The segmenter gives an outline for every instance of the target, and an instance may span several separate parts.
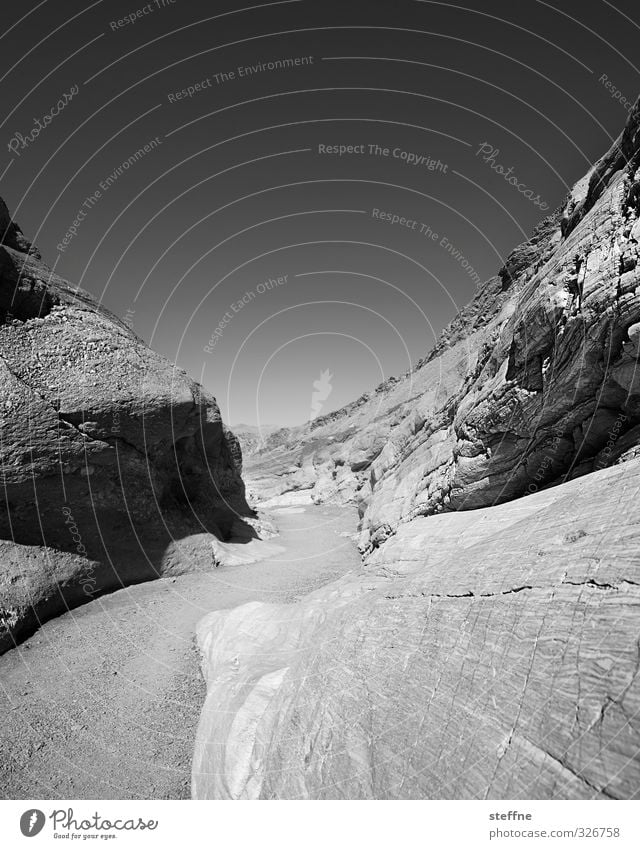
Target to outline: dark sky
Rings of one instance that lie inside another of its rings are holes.
[[[640,12],[631,0],[488,2],[322,2],[310,0],[255,4],[121,0],[29,0],[3,9],[3,92],[1,193],[27,235],[34,238],[49,265],[127,319],[148,343],[191,373],[216,395],[227,421],[292,425],[310,417],[314,383],[328,369],[319,391],[322,412],[341,406],[391,375],[402,373],[425,354],[442,328],[548,211],[559,205],[569,189],[620,132],[628,113],[619,98],[635,99],[639,88]],[[478,152],[482,144],[523,186],[513,187]],[[37,136],[31,131],[66,93],[68,101]],[[330,145],[355,146],[341,157],[319,149]],[[191,98],[174,95],[200,82]],[[381,213],[407,220],[392,224]]]

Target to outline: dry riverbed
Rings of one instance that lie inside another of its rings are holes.
[[[354,542],[344,534],[355,531],[357,519],[355,508],[323,506],[276,513],[274,517],[281,534],[273,541],[284,547],[283,553],[264,561],[141,584],[107,595],[50,622],[24,643],[0,658],[0,793],[3,798],[47,799],[84,798],[92,799],[133,798],[180,799],[190,797],[190,769],[195,732],[205,692],[194,641],[195,625],[208,612],[254,601],[290,603],[358,566],[360,561]]]

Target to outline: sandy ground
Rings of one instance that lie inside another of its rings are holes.
[[[360,560],[353,541],[339,534],[356,529],[356,510],[326,506],[306,508],[304,512],[281,512],[274,516],[281,535],[273,541],[285,546],[285,553],[261,562],[146,583],[115,592],[49,622],[25,643],[0,658],[0,796],[31,799],[189,798],[192,750],[199,714],[205,695],[194,640],[195,623],[207,612],[253,601],[291,602],[359,565]]]

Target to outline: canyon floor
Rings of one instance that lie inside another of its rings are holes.
[[[106,595],[45,624],[30,639],[0,658],[0,795],[5,798],[86,798],[90,799],[129,798],[181,799],[190,797],[190,770],[196,728],[206,693],[193,636],[197,621],[207,613],[252,601],[290,603],[359,565],[360,558],[349,534],[356,530],[356,510],[348,507],[310,506],[277,512],[273,517],[280,533],[274,540],[285,552],[265,560],[141,584]]]

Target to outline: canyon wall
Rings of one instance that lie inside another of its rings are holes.
[[[540,224],[531,240],[514,250],[497,276],[488,281],[445,331],[437,345],[414,370],[398,379],[393,378],[349,406],[294,430],[283,430],[267,438],[265,448],[251,457],[245,476],[248,487],[264,498],[308,490],[312,500],[358,500],[363,518],[362,549],[369,552],[407,520],[448,510],[469,509],[500,503],[547,485],[603,468],[634,449],[640,436],[640,379],[636,365],[640,337],[639,252],[640,233],[639,110],[636,105],[619,140],[577,185],[563,206]]]
[[[198,630],[209,694],[202,715],[193,765],[193,795],[197,798],[640,798],[640,644],[637,616],[640,604],[639,443],[640,271],[637,264],[640,235],[640,113],[637,103],[618,142],[575,187],[563,207],[544,221],[450,325],[433,351],[411,372],[306,427],[275,433],[249,463],[248,489],[267,506],[327,500],[358,500],[362,521],[363,569],[288,607],[256,604],[208,615]]]
[[[5,203],[0,204],[0,366],[3,394],[0,412],[2,499],[0,514],[0,650],[5,650],[44,620],[107,590],[167,573],[214,566],[210,539],[226,539],[239,516],[248,514],[241,477],[241,452],[235,436],[223,425],[215,399],[179,369],[148,348],[127,325],[49,269],[10,218]]]

